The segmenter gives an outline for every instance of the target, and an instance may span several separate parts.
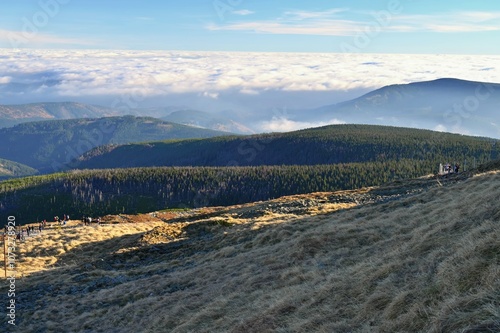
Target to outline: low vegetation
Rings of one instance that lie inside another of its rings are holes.
[[[50,230],[19,245],[20,257],[17,270],[24,275],[17,283],[19,305],[18,328],[26,332],[65,331],[80,332],[415,332],[500,332],[500,209],[497,204],[500,193],[500,164],[496,163],[482,168],[477,174],[466,174],[437,180],[433,177],[393,182],[384,186],[352,191],[307,194],[244,205],[132,216],[108,216],[107,225],[87,227],[79,226],[62,230]]]

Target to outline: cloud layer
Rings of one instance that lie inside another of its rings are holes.
[[[199,93],[206,98],[217,98],[221,92],[228,90],[238,91],[242,94],[257,95],[264,91],[344,91],[360,88],[377,88],[385,85],[428,80],[444,77],[453,77],[470,80],[500,82],[500,56],[418,55],[337,54],[271,53],[176,52],[149,51],[73,51],[27,50],[13,51],[0,49],[0,84],[25,85],[32,89],[22,91],[23,95],[41,91],[67,97],[134,93],[146,96],[187,93]],[[4,94],[16,94],[11,91],[4,86]]]
[[[0,50],[0,104],[20,104],[30,102],[55,101],[75,101],[129,109],[154,106],[177,106],[216,112],[254,127],[258,131],[279,131],[324,125],[324,119],[314,119],[314,115],[305,112],[297,112],[285,115],[273,113],[273,109],[305,110],[349,100],[371,90],[392,84],[401,84],[447,77],[486,82],[500,82],[500,56],[419,55],[377,54],[266,53],[182,52],[148,51],[41,50]],[[333,119],[327,123],[338,123],[342,120]]]

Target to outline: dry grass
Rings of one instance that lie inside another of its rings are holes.
[[[19,326],[26,332],[366,332],[500,332],[500,172],[488,172],[441,187],[435,184],[419,194],[383,203],[366,205],[339,211],[343,207],[352,207],[353,203],[340,203],[335,206],[307,207],[299,213],[277,213],[275,208],[288,199],[229,208],[205,209],[165,223],[158,222],[110,225],[93,229],[78,228],[54,233],[23,244],[21,269],[27,277],[18,281],[19,296],[26,304],[19,312]],[[421,179],[407,185],[416,188],[418,182],[433,181]],[[378,193],[394,191],[395,185],[391,185]],[[322,201],[328,194],[311,194]],[[297,202],[308,196],[291,198]]]
[[[123,251],[133,246],[137,247],[138,234],[148,231],[157,226],[164,226],[163,222],[155,221],[147,223],[123,223],[115,225],[106,224],[87,226],[82,226],[80,222],[71,221],[66,226],[46,229],[42,233],[26,239],[19,247],[17,265],[18,276],[25,277],[37,272],[56,269],[65,266],[70,266],[93,259],[114,251]],[[98,247],[93,245],[97,243],[102,244]]]

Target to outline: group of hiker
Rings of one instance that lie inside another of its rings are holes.
[[[16,240],[23,241],[27,238],[34,235],[41,234],[44,229],[51,226],[45,218],[41,223],[40,221],[37,227],[32,225],[24,227],[17,229],[16,234]],[[70,222],[70,215],[64,214],[62,220],[58,215],[54,216],[54,220],[55,226],[59,228],[64,225],[66,225],[69,220]],[[89,225],[93,222],[97,223],[97,226],[101,224],[101,217],[94,218],[87,216],[83,216],[82,221],[85,226]],[[7,228],[6,226],[4,234],[8,232]]]
[[[82,223],[83,221],[84,225],[91,225],[92,222],[96,222],[98,226],[101,222],[101,218],[99,217],[92,219],[92,217],[88,216],[87,217],[83,216],[82,219]]]
[[[92,222],[96,222],[99,225],[101,221],[101,217],[93,218],[90,216],[84,216],[86,215],[82,216],[82,223],[85,225],[91,225]],[[69,215],[64,214],[62,220],[57,216],[54,217],[54,221],[60,225],[66,225],[66,222],[70,220],[70,219]]]
[[[27,226],[24,228],[20,228],[16,233],[16,239],[19,240],[24,240],[28,237],[32,236],[36,234],[41,234],[46,225],[42,222],[40,223],[39,223],[38,227],[32,226]],[[4,234],[8,233],[7,227],[5,227],[5,231]]]
[[[443,164],[445,165],[441,164],[440,165],[439,175],[440,174],[442,175],[454,173],[459,173],[460,167],[461,166],[457,163],[453,164],[455,165],[448,163]]]
[[[54,222],[58,223],[60,225],[66,225],[66,224],[70,219],[69,215],[65,214],[64,214],[62,219],[60,219],[58,215],[54,216]]]

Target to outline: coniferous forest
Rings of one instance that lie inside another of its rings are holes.
[[[180,140],[120,146],[110,149],[100,147],[90,155],[100,157],[97,163],[111,164],[108,169],[75,169],[63,173],[17,178],[0,182],[0,212],[2,215],[15,215],[20,222],[51,220],[55,215],[69,214],[70,216],[142,213],[175,208],[231,205],[266,200],[286,195],[376,186],[394,180],[413,178],[437,173],[439,163],[460,163],[464,169],[497,158],[497,140],[394,127],[343,125],[280,134],[222,137],[202,140]],[[124,160],[145,167],[113,168],[112,163]],[[107,150],[119,154],[108,156]]]

